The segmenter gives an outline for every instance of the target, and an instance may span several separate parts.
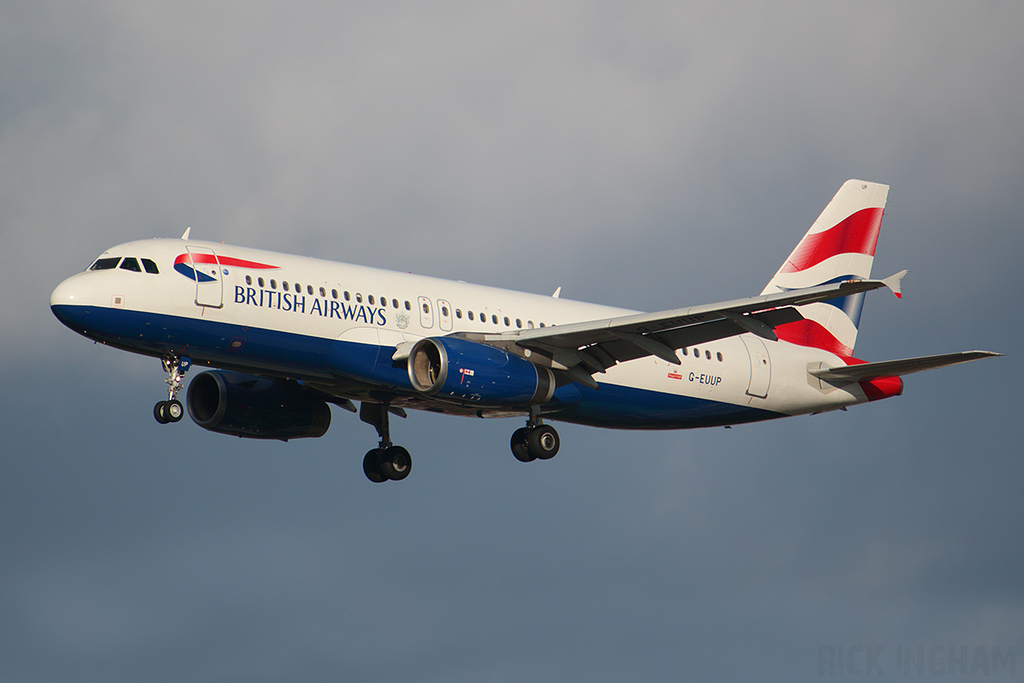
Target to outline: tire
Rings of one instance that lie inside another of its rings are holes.
[[[176,399],[171,401],[165,402],[165,408],[164,413],[168,421],[172,423],[176,423],[180,421],[184,414],[184,409],[182,403]]]
[[[547,460],[553,458],[558,452],[560,445],[560,441],[556,430],[552,427],[548,425],[542,425],[531,430],[527,438],[527,445],[531,453],[538,459]]]
[[[155,404],[153,411],[154,417],[159,424],[166,424],[171,421],[168,415],[167,407],[168,401],[160,401]]]
[[[529,428],[523,427],[515,431],[511,438],[510,444],[511,450],[515,458],[521,462],[531,462],[537,458],[530,450],[527,441],[528,436],[530,432]]]
[[[388,480],[381,470],[381,449],[371,449],[365,456],[363,462],[363,468],[365,476],[373,483],[382,483]]]
[[[384,476],[393,481],[399,481],[405,479],[411,471],[412,465],[412,461],[411,456],[405,448],[398,446],[392,446],[383,451],[380,461],[380,470]]]

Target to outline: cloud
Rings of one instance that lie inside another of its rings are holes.
[[[111,2],[56,8],[34,5],[8,9],[0,39],[0,338],[0,412],[6,440],[1,466],[0,640],[13,645],[0,670],[14,679],[271,678],[621,680],[680,676],[808,678],[822,643],[1007,645],[1019,616],[1019,464],[1012,377],[1020,375],[1017,289],[1024,140],[1019,132],[1022,9],[1013,4],[902,3],[719,5],[554,3],[541,6]],[[843,413],[719,430],[650,435],[564,427],[559,458],[523,467],[506,452],[512,422],[445,419],[417,413],[394,427],[416,458],[416,474],[401,485],[369,486],[358,469],[373,431],[339,410],[329,436],[309,443],[257,444],[150,420],[149,407],[163,389],[155,362],[89,345],[54,321],[46,306],[51,288],[113,243],[192,230],[194,236],[546,293],[649,310],[746,296],[760,289],[841,183],[851,176],[892,184],[875,274],[911,268],[904,300],[870,296],[857,354],[877,359],[978,347],[1007,352],[1006,358],[909,377],[905,397]]]

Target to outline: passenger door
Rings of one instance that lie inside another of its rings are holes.
[[[453,320],[451,307],[448,301],[444,300],[437,300],[437,310],[439,314],[439,326],[442,331],[450,332],[453,328]]]
[[[196,292],[195,303],[199,306],[223,308],[223,280],[219,260],[213,249],[196,246],[187,246],[189,264],[193,270],[196,282]]]
[[[771,377],[771,370],[770,357],[765,344],[760,338],[751,334],[744,334],[740,336],[747,350],[750,362],[750,379],[746,394],[761,398],[766,398],[769,389]]]
[[[421,326],[425,329],[429,329],[433,327],[433,315],[432,304],[429,298],[422,297],[418,297],[418,304]]]

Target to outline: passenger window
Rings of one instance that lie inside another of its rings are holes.
[[[272,289],[276,289],[277,288],[277,284],[275,279],[271,279],[270,282],[271,287]]]
[[[393,299],[392,302],[393,308],[397,310],[398,308],[399,310],[399,302],[397,299]]]
[[[449,311],[447,307],[448,306],[442,306],[441,311],[443,317],[447,317],[449,315]]]
[[[145,258],[141,259],[143,267],[147,273],[154,274],[159,274],[159,270],[155,262],[149,259]]]
[[[506,316],[505,318],[504,316],[504,323],[506,327],[510,326],[510,318]]]
[[[260,288],[263,288],[265,286],[265,282],[263,278],[261,277],[259,278],[258,279],[258,284]]]
[[[331,290],[332,298],[336,300],[338,299],[338,290],[334,289]]]
[[[540,328],[544,328],[546,323],[542,322],[539,324]]]
[[[362,303],[362,297],[361,293],[356,292],[355,299],[357,303]]]
[[[282,282],[282,287],[285,292],[289,291],[289,285],[286,280]]]
[[[97,260],[89,269],[90,270],[95,271],[111,269],[115,268],[120,260],[120,257],[114,257],[110,258],[102,258]]]
[[[121,264],[119,268],[135,272],[142,272],[138,262],[136,258],[132,257],[125,257]]]
[[[516,324],[517,328],[522,329],[523,326],[522,323],[521,319],[516,319]]]
[[[407,299],[404,303],[404,306],[407,311],[411,310],[411,305],[409,301]]]
[[[312,285],[307,285],[307,293],[312,296],[314,293],[314,291]]]
[[[343,294],[345,301],[350,301],[351,297],[350,292],[344,290]]]
[[[472,321],[474,320],[474,314],[472,311],[468,311],[467,314],[469,320]]]
[[[372,306],[373,305],[374,305],[375,300],[373,295],[369,295],[368,298],[368,304]]]
[[[723,356],[721,352],[717,352],[717,360],[720,362],[724,361],[723,360]]]
[[[711,354],[709,350],[706,350],[705,352],[705,356],[707,360],[710,360],[711,358]]]
[[[246,275],[245,278],[246,284],[248,285],[252,285],[252,279],[250,275]]]
[[[320,295],[321,297],[326,298],[326,290],[324,287],[320,287],[319,289]]]
[[[461,319],[462,317],[462,313],[461,309],[456,309],[455,311],[455,315],[457,319]]]
[[[430,310],[429,311],[429,306],[427,303],[423,303],[422,306],[424,314],[429,314]]]

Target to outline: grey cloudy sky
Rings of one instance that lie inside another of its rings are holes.
[[[532,681],[818,680],[821,647],[882,647],[875,678],[896,678],[899,646],[1016,649],[1016,677],[1024,671],[1024,515],[1017,379],[1022,376],[1019,290],[1024,178],[1023,6],[1014,2],[536,3],[2,3],[0,13],[0,421],[0,679],[14,681],[223,681],[227,680]],[[1005,358],[909,377],[903,397],[838,413],[720,431],[624,433],[564,426],[558,459],[523,467],[507,451],[515,421],[475,421],[416,414],[393,428],[417,460],[415,475],[400,485],[372,486],[359,470],[374,431],[340,410],[328,435],[312,442],[252,443],[205,432],[189,422],[161,428],[149,414],[164,385],[157,362],[94,346],[61,326],[47,310],[51,288],[113,243],[192,230],[193,236],[527,290],[650,310],[756,294],[842,182],[854,176],[892,185],[874,274],[910,268],[903,299],[869,296],[856,351],[869,360],[977,348],[1005,352]]]

